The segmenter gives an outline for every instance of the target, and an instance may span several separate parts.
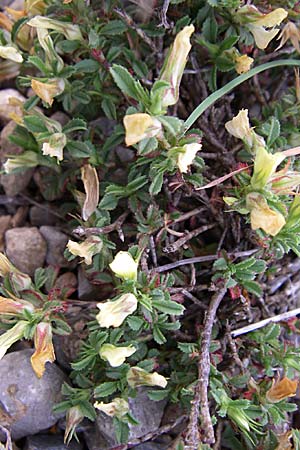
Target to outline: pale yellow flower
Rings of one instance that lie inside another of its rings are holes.
[[[276,170],[278,165],[285,159],[285,154],[278,152],[274,154],[269,153],[264,147],[259,146],[256,151],[256,154],[254,162],[254,167],[253,174],[251,180],[251,185],[255,190],[264,188],[274,174]]]
[[[256,19],[252,22],[247,25],[254,38],[256,44],[259,49],[265,49],[273,38],[277,35],[280,30],[274,27],[282,22],[287,16],[289,13],[282,8],[278,8],[268,14],[262,15]],[[270,30],[266,30],[265,28],[271,28]]]
[[[98,303],[97,306],[100,310],[96,317],[96,321],[97,320],[101,327],[107,328],[111,327],[119,327],[123,323],[127,316],[133,313],[137,309],[138,303],[136,298],[133,294],[129,293],[127,294],[123,294],[118,300],[114,301],[110,301],[103,303]]]
[[[64,160],[63,159],[63,150],[67,143],[67,139],[64,133],[55,133],[53,134],[52,134],[48,142],[43,143],[42,150],[43,155],[47,156],[56,157],[58,161]]]
[[[281,48],[288,40],[290,40],[292,44],[299,54],[300,52],[300,47],[299,43],[300,39],[300,31],[299,29],[294,22],[288,21],[281,31],[277,39],[281,39],[279,46],[278,45],[277,50]]]
[[[244,55],[238,56],[236,57],[235,62],[235,69],[238,74],[242,74],[247,72],[249,71],[254,60],[254,59],[245,54]]]
[[[142,140],[146,138],[153,137],[161,133],[162,127],[161,123],[156,119],[148,114],[144,113],[135,113],[137,114],[126,115],[123,120],[124,125],[126,134],[125,139],[126,146],[130,146],[136,144]]]
[[[45,371],[45,365],[47,361],[51,363],[55,361],[55,356],[54,349],[52,341],[52,331],[51,324],[44,322],[42,322],[37,325],[36,330],[34,336],[34,341],[35,351],[31,358],[31,363],[32,367],[38,378],[42,377]]]
[[[26,151],[22,154],[18,155],[17,156],[8,158],[4,164],[3,163],[3,168],[6,174],[9,174],[14,172],[18,170],[24,170],[25,167],[29,168],[30,167],[36,167],[39,163],[39,158],[37,153],[33,151]]]
[[[253,139],[252,133],[253,129],[250,126],[248,115],[248,109],[242,109],[236,116],[225,124],[225,127],[228,132],[235,137],[242,140],[245,140],[248,145],[252,147]]]
[[[149,373],[142,369],[136,366],[137,367],[131,367],[127,373],[127,381],[130,387],[135,388],[141,386],[159,386],[165,388],[167,384],[167,379],[163,376],[157,373],[158,372]]]
[[[10,60],[18,63],[22,63],[23,62],[23,58],[21,53],[15,47],[9,46],[0,46],[0,56],[1,58]]]
[[[23,338],[24,334],[24,332],[29,323],[30,322],[24,321],[19,321],[11,328],[7,331],[0,335],[0,360],[1,360],[7,351],[14,343]]]
[[[68,241],[67,246],[68,250],[75,256],[79,256],[85,259],[84,260],[86,265],[91,265],[93,256],[101,252],[103,245],[102,239],[97,236],[90,236],[84,241],[79,243],[71,240]]]
[[[83,37],[81,33],[80,29],[78,25],[66,22],[60,21],[46,17],[40,16],[36,16],[27,22],[28,25],[34,27],[54,30],[58,32],[63,34],[67,40],[83,40]]]
[[[137,276],[138,263],[135,261],[129,252],[119,251],[112,262],[109,265],[110,269],[119,277],[125,280],[136,280]]]
[[[296,380],[293,381],[286,377],[285,377],[280,380],[276,380],[276,381],[273,379],[271,388],[266,392],[266,399],[271,403],[276,403],[281,401],[289,397],[293,397],[297,394],[296,393],[298,385],[298,381]]]
[[[109,362],[109,364],[113,367],[117,367],[123,364],[124,363],[126,358],[130,356],[136,352],[136,348],[135,347],[131,345],[124,347],[117,347],[111,344],[103,344],[100,350],[100,357],[105,360]]]
[[[201,150],[202,146],[200,143],[189,143],[191,144],[186,144],[182,147],[182,151],[178,154],[177,163],[177,165],[181,173],[185,173],[189,171],[189,167],[193,162],[196,156],[197,152]]]
[[[284,216],[280,212],[273,210],[268,206],[267,202],[263,196],[258,193],[253,192],[248,194],[246,198],[247,207],[248,207],[250,211],[250,216],[251,226],[252,230],[261,229],[271,236],[277,235],[286,223]]]
[[[100,411],[104,412],[107,416],[121,418],[126,415],[129,411],[129,406],[128,402],[121,398],[116,397],[112,402],[108,403],[100,402],[96,402],[94,403],[94,407]]]
[[[179,98],[179,88],[188,57],[191,47],[190,38],[195,29],[193,25],[185,27],[178,33],[170,50],[160,76],[160,80],[163,80],[169,82],[170,86],[164,91],[162,105],[165,107],[176,104]]]
[[[47,81],[49,82],[43,82],[33,79],[31,81],[31,87],[35,93],[37,95],[45,102],[49,104],[51,106],[55,97],[59,95],[63,92],[65,87],[65,83],[63,79],[51,79]]]

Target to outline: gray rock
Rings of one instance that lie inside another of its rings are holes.
[[[33,275],[36,269],[43,266],[45,261],[47,249],[46,242],[36,227],[21,227],[7,230],[5,234],[6,252],[7,256],[16,267],[23,272],[31,276]]]
[[[134,449],[139,450],[168,450],[168,446],[167,448],[164,444],[162,444],[151,442],[146,442],[133,447]]]
[[[2,215],[4,216],[0,216],[0,251],[3,251],[4,249],[4,235],[7,230],[11,227],[12,217],[9,215]]]
[[[47,244],[47,251],[46,260],[47,264],[56,266],[65,267],[69,267],[73,265],[64,258],[64,252],[66,248],[66,245],[69,239],[68,236],[55,227],[49,226],[43,226],[40,228],[40,232],[44,238]]]
[[[148,398],[147,389],[143,388],[138,388],[137,397],[129,399],[130,411],[135,418],[141,423],[135,426],[130,425],[129,441],[133,440],[155,431],[159,428],[167,401],[163,400],[158,402],[153,401]],[[99,412],[96,419],[94,429],[87,433],[84,433],[89,450],[108,450],[117,446],[118,445],[115,436],[112,418],[111,418],[103,413]]]
[[[58,221],[58,217],[53,214],[52,213],[50,205],[49,207],[48,205],[47,209],[42,209],[37,206],[32,206],[29,212],[30,222],[32,226],[36,226],[39,227],[45,225],[51,226],[55,225]]]
[[[60,123],[63,126],[65,126],[68,122],[70,120],[68,116],[64,113],[60,111],[58,111],[56,112],[50,116],[51,119],[56,121]]]
[[[37,378],[31,366],[30,360],[33,350],[29,349],[8,354],[4,356],[0,363],[0,424],[6,428],[10,429],[13,440],[19,439],[26,436],[37,433],[54,425],[63,414],[54,414],[52,410],[54,405],[61,400],[61,387],[66,378],[63,372],[54,364],[47,363],[45,372],[42,378]]]
[[[0,177],[0,183],[3,187],[5,191],[6,195],[11,197],[23,192],[29,183],[33,174],[34,169],[28,169],[23,171],[16,174],[2,174]],[[0,158],[2,163],[7,159],[7,155],[18,155],[24,152],[24,149],[14,144],[9,141],[9,137],[13,132],[16,126],[16,124],[11,120],[3,129],[1,132],[0,141]]]
[[[91,300],[96,301],[105,299],[104,294],[102,288],[103,287],[99,288],[99,286],[93,284],[89,281],[87,277],[84,269],[80,266],[79,268],[78,266],[78,299],[87,301]]]
[[[24,450],[82,450],[82,446],[74,440],[67,446],[63,441],[63,436],[59,435],[40,434],[40,435],[31,436],[27,437],[25,446]]]

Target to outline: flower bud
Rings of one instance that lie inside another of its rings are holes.
[[[109,364],[113,367],[117,367],[123,364],[127,356],[128,357],[132,355],[132,354],[136,352],[136,348],[131,345],[126,347],[117,347],[111,344],[103,344],[100,350],[100,357],[105,360],[109,362]]]
[[[9,46],[0,46],[0,56],[1,58],[10,60],[18,63],[22,63],[23,62],[23,58],[21,53],[15,47]]]
[[[103,412],[107,415],[111,417],[121,418],[125,416],[129,411],[129,406],[128,402],[121,398],[116,397],[113,401],[109,403],[99,402],[95,402],[94,405],[95,408]]]
[[[235,62],[235,69],[238,74],[242,74],[247,72],[249,71],[254,60],[254,59],[245,54],[244,55],[238,56],[236,57]]]
[[[68,241],[67,246],[68,250],[75,256],[79,256],[85,259],[84,260],[86,265],[92,265],[92,259],[94,255],[101,252],[103,245],[102,239],[97,236],[90,236],[84,241],[80,243],[70,240]]]
[[[30,322],[24,321],[19,321],[11,328],[0,336],[0,360],[1,360],[7,351],[14,343],[23,338],[24,334],[24,332],[29,323]]]
[[[46,17],[40,16],[36,16],[26,23],[30,26],[41,28],[54,30],[58,32],[63,34],[67,40],[83,40],[83,37],[81,33],[80,29],[78,25],[60,21]]]
[[[108,265],[114,273],[120,278],[127,280],[136,280],[137,276],[138,263],[135,261],[129,252],[121,251],[117,253],[117,254],[112,262]]]
[[[67,142],[67,139],[64,133],[55,133],[53,134],[52,134],[48,142],[43,143],[42,149],[43,155],[47,156],[56,157],[58,161],[64,160],[63,159],[63,150]]]
[[[197,152],[201,150],[202,146],[202,144],[198,143],[189,143],[191,144],[186,144],[182,147],[182,151],[178,154],[177,163],[179,169],[181,173],[185,173],[188,172],[189,167],[193,162],[196,156]]]
[[[98,303],[97,306],[100,310],[96,317],[96,319],[99,323],[101,327],[109,328],[110,327],[119,327],[123,323],[127,316],[133,313],[137,308],[138,303],[136,298],[133,294],[129,293],[130,294],[123,294],[118,300],[114,301],[109,301],[105,303]]]
[[[0,276],[2,277],[9,276],[11,282],[16,290],[19,291],[25,290],[30,288],[31,286],[31,279],[28,275],[21,272],[13,265],[3,253],[0,253]]]
[[[165,388],[167,384],[167,379],[163,376],[157,373],[158,372],[149,373],[142,369],[138,367],[131,367],[127,373],[127,381],[130,387],[135,388],[141,386],[159,386]]]
[[[270,180],[270,179],[275,172],[278,165],[284,160],[286,156],[282,153],[278,152],[274,154],[269,153],[264,147],[259,146],[256,151],[256,154],[254,162],[254,167],[253,174],[251,180],[251,185],[253,189],[258,190],[263,189]]]
[[[31,363],[32,367],[36,374],[38,378],[41,378],[45,370],[45,366],[46,362],[51,362],[55,361],[55,356],[54,349],[52,341],[52,331],[51,324],[44,322],[42,322],[37,325],[36,330],[34,336],[34,341],[35,351],[31,358]]]
[[[37,95],[45,102],[52,106],[54,97],[58,96],[59,95],[63,92],[65,87],[65,83],[63,79],[50,79],[47,83],[32,79],[31,82],[31,87],[35,93]]]
[[[67,411],[66,418],[66,427],[64,437],[64,442],[68,445],[72,438],[74,433],[77,426],[84,418],[85,417],[81,410],[80,405],[75,405],[77,406],[73,406]]]
[[[283,215],[279,212],[271,209],[268,205],[266,200],[262,195],[258,193],[253,192],[248,194],[246,198],[247,207],[249,208],[250,212],[251,228],[255,230],[260,228],[268,234],[274,236],[278,234],[285,224],[285,219]]]
[[[125,139],[126,146],[130,146],[136,144],[142,140],[146,138],[150,138],[155,136],[161,133],[162,127],[161,122],[148,114],[144,113],[137,113],[135,114],[126,115],[123,120],[124,125],[126,134]]]
[[[188,55],[191,49],[190,38],[195,29],[193,25],[185,27],[178,33],[170,50],[160,75],[160,80],[169,82],[170,86],[164,90],[162,105],[165,107],[176,104],[179,98],[179,88],[184,70],[187,62]]]
[[[8,174],[19,171],[23,171],[25,169],[23,168],[36,167],[39,163],[39,156],[36,152],[32,151],[25,151],[25,152],[17,156],[8,158],[4,164],[3,165],[4,170],[6,174]]]
[[[277,403],[289,397],[294,397],[296,394],[297,389],[298,385],[298,381],[293,381],[286,377],[285,377],[280,380],[275,381],[273,378],[272,383],[272,385],[270,389],[266,392],[266,399],[271,403]]]

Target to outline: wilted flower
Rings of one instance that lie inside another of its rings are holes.
[[[248,109],[242,109],[232,120],[228,121],[225,125],[226,130],[232,135],[238,139],[245,140],[248,145],[252,147],[253,140],[252,133],[253,129],[250,126],[248,115]]]
[[[162,104],[165,107],[176,104],[179,97],[179,88],[188,57],[191,47],[190,38],[196,28],[192,25],[183,28],[177,35],[167,57],[160,76],[160,80],[163,80],[169,82],[170,86],[166,88],[163,95]]]
[[[127,373],[127,381],[130,387],[135,388],[141,386],[159,386],[165,388],[167,384],[167,379],[163,376],[157,373],[158,372],[149,373],[142,369],[138,367],[131,367]]]
[[[0,315],[14,316],[15,315],[22,313],[25,309],[32,312],[34,309],[33,305],[29,302],[23,300],[15,299],[8,298],[0,296]]]
[[[125,280],[136,280],[137,276],[138,263],[135,261],[129,252],[119,251],[112,262],[108,265],[114,273],[119,277]]]
[[[9,276],[11,282],[17,291],[21,291],[27,289],[29,289],[31,285],[31,279],[28,275],[23,273],[16,268],[8,259],[3,253],[0,253],[0,276],[2,277]]]
[[[0,56],[1,58],[10,60],[18,63],[22,63],[23,62],[23,58],[21,53],[15,47],[9,46],[1,46],[0,44]]]
[[[51,362],[55,361],[55,356],[54,349],[52,341],[52,331],[51,324],[44,322],[42,322],[37,325],[36,330],[34,336],[34,341],[35,351],[31,358],[31,363],[32,367],[36,374],[38,378],[41,378],[45,370],[45,366],[46,362]]]
[[[282,8],[278,8],[273,11],[267,14],[263,14],[259,17],[255,18],[251,23],[247,24],[247,26],[253,35],[256,44],[259,49],[265,49],[273,38],[278,34],[279,30],[275,26],[280,24],[287,16],[289,13]],[[265,29],[267,28],[272,28],[269,30]]]
[[[136,348],[134,346],[130,345],[126,347],[117,347],[111,344],[103,344],[100,350],[100,357],[105,360],[109,362],[109,364],[113,367],[117,367],[123,364],[127,356],[128,357],[132,355],[132,354],[136,352]]]
[[[86,193],[84,203],[82,209],[82,216],[84,220],[88,220],[88,219],[95,211],[97,207],[99,200],[99,181],[98,177],[97,170],[89,164],[85,164],[81,169],[81,177],[84,185],[85,195]]]
[[[243,55],[237,56],[235,60],[235,69],[238,74],[242,74],[247,72],[249,71],[254,60],[254,59],[245,54]]]
[[[26,23],[30,26],[34,27],[54,30],[58,32],[63,34],[67,40],[83,40],[83,37],[81,33],[80,29],[78,25],[60,21],[46,17],[40,16],[36,16],[30,20],[30,21]]]
[[[287,432],[276,436],[278,443],[278,445],[275,450],[293,450],[295,449],[293,443],[292,445],[292,441],[293,435],[292,430],[288,430]]]
[[[65,87],[65,83],[63,79],[50,79],[47,83],[32,79],[31,82],[31,87],[35,93],[37,95],[45,102],[49,104],[51,106],[53,102],[54,97],[58,96],[59,95],[63,92]]]
[[[281,401],[286,398],[295,396],[296,394],[297,389],[298,385],[298,381],[296,380],[293,381],[286,377],[285,377],[280,380],[272,380],[272,385],[270,389],[266,392],[266,398],[269,402],[274,403],[280,402]]]
[[[3,168],[6,174],[9,174],[18,171],[24,170],[24,168],[35,167],[39,164],[39,158],[37,153],[33,151],[25,151],[25,152],[21,154],[14,157],[9,157],[3,165]]]
[[[286,223],[284,216],[279,212],[271,209],[267,203],[265,199],[261,194],[253,192],[247,195],[246,200],[247,206],[250,211],[251,228],[255,230],[260,228],[270,235],[273,236],[277,235]]]
[[[118,300],[114,301],[109,301],[105,303],[98,303],[97,306],[100,310],[96,317],[96,319],[99,323],[101,327],[109,328],[110,326],[114,327],[118,327],[121,325],[128,315],[132,314],[137,308],[138,303],[136,298],[133,294],[129,293],[127,294],[123,294]]]
[[[137,114],[126,115],[123,120],[124,125],[126,133],[125,138],[125,142],[128,147],[135,144],[146,138],[150,138],[156,136],[161,132],[162,128],[160,121],[146,113],[135,113]]]
[[[44,142],[42,148],[43,155],[47,156],[56,157],[58,161],[64,160],[63,159],[63,150],[67,142],[66,134],[62,133],[55,133],[50,136],[50,138],[48,142]]]
[[[80,405],[75,405],[77,406],[73,406],[67,411],[66,418],[66,427],[64,437],[64,442],[68,445],[72,438],[74,433],[77,426],[84,418],[85,417],[81,410]]]
[[[193,162],[196,156],[197,152],[201,150],[202,146],[200,143],[191,143],[189,144],[185,144],[182,148],[182,149],[178,155],[177,162],[178,167],[181,173],[185,173],[188,172],[189,167]]]
[[[121,398],[116,397],[113,401],[109,403],[97,402],[94,403],[94,407],[99,410],[103,412],[107,415],[111,417],[114,417],[121,418],[126,415],[129,411],[129,406],[128,402]]]
[[[92,264],[92,257],[96,254],[101,252],[103,245],[102,239],[98,236],[89,236],[86,240],[80,243],[70,240],[68,241],[67,246],[68,250],[75,256],[79,256],[84,258],[85,264],[90,265]]]
[[[300,53],[300,47],[299,43],[300,39],[300,31],[294,22],[288,21],[281,31],[277,39],[281,39],[280,43],[277,49],[277,50],[281,48],[288,40],[290,40],[295,49]]]
[[[260,146],[256,149],[256,154],[254,162],[254,167],[253,174],[251,180],[251,186],[255,189],[263,189],[270,180],[270,179],[275,172],[278,165],[284,160],[286,156],[282,153],[278,152],[274,154],[269,153],[264,147]]]
[[[0,360],[1,360],[7,351],[14,343],[23,338],[24,334],[24,332],[29,323],[30,322],[24,321],[19,321],[11,328],[0,336]]]

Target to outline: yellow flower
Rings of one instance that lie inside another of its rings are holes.
[[[63,34],[67,40],[83,40],[83,37],[81,33],[80,29],[78,25],[60,21],[41,16],[36,16],[30,20],[27,24],[32,27],[34,27],[54,30],[58,32]]]
[[[273,236],[277,235],[286,223],[284,216],[279,212],[271,209],[268,205],[266,200],[261,194],[253,192],[247,195],[246,200],[247,206],[250,211],[251,228],[255,230],[260,228],[270,235]]]
[[[202,146],[200,143],[189,143],[191,144],[187,144],[182,147],[182,151],[178,154],[177,163],[179,169],[181,173],[184,173],[188,172],[189,167],[193,162],[196,156],[197,152],[201,150]]]
[[[3,297],[0,296],[0,316],[2,315],[13,316],[22,313],[25,309],[33,313],[34,309],[33,305],[29,302],[23,300],[7,298]]]
[[[238,139],[245,140],[248,145],[251,146],[253,142],[252,129],[250,126],[248,115],[248,109],[242,109],[232,120],[228,121],[225,125],[226,130],[232,135]]]
[[[31,357],[31,363],[32,367],[38,378],[41,378],[45,370],[45,366],[46,362],[51,362],[51,363],[55,361],[55,356],[54,349],[52,341],[52,329],[49,323],[42,322],[37,325],[34,337],[35,352]]]
[[[178,33],[170,50],[160,75],[160,79],[169,82],[170,86],[165,89],[163,96],[162,105],[165,107],[176,104],[179,97],[179,88],[188,57],[191,47],[190,38],[195,29],[193,25],[185,27]]]
[[[10,60],[18,63],[22,63],[23,62],[23,58],[21,53],[15,47],[9,46],[0,46],[0,56],[1,58]]]
[[[121,251],[117,253],[117,254],[112,262],[108,265],[114,273],[119,277],[125,280],[136,280],[137,276],[138,263],[135,261],[129,252]]]
[[[167,384],[167,381],[165,377],[157,373],[158,372],[149,373],[142,369],[138,367],[131,367],[127,373],[127,381],[130,387],[135,388],[141,386],[159,386],[165,388]]]
[[[105,303],[98,303],[97,306],[100,310],[96,317],[96,321],[97,320],[101,327],[107,328],[111,327],[118,327],[121,325],[128,315],[132,314],[137,308],[138,303],[136,298],[133,294],[129,293],[130,294],[123,294],[118,300],[114,301],[109,301]]]
[[[19,322],[7,331],[1,335],[0,336],[0,360],[1,360],[7,351],[14,343],[23,338],[24,334],[24,332],[29,323],[30,322],[24,321],[19,321]]]
[[[3,277],[10,275],[10,279],[13,286],[17,291],[20,291],[28,289],[31,287],[31,281],[30,277],[26,274],[23,273],[16,268],[8,259],[3,253],[0,253],[0,276]]]
[[[52,134],[48,142],[43,143],[42,150],[43,155],[47,156],[56,157],[58,161],[64,160],[63,159],[63,150],[67,142],[67,139],[64,133],[55,133],[53,134]]]
[[[128,402],[121,398],[116,397],[113,401],[109,403],[99,402],[95,402],[94,405],[95,408],[103,412],[107,415],[111,417],[114,417],[121,418],[126,415],[129,411],[129,406]]]
[[[281,31],[280,34],[277,39],[281,39],[279,46],[278,46],[277,50],[281,48],[288,40],[290,40],[295,49],[300,53],[300,47],[299,43],[300,39],[300,31],[294,22],[288,21]]]
[[[254,167],[253,174],[251,180],[251,185],[255,190],[263,189],[270,180],[274,174],[278,165],[285,159],[285,154],[278,152],[274,154],[269,153],[264,147],[260,146],[256,149],[256,154],[254,162]]]
[[[127,356],[128,357],[132,355],[132,354],[136,352],[136,348],[131,345],[126,347],[117,347],[111,344],[103,344],[100,350],[100,357],[105,360],[109,362],[109,364],[113,367],[117,367],[123,364]]]
[[[84,258],[85,264],[90,265],[92,264],[92,259],[94,255],[101,252],[103,245],[102,239],[97,236],[90,236],[84,241],[80,243],[70,240],[68,241],[67,246],[68,250],[75,256],[79,256]]]
[[[247,72],[249,71],[254,60],[254,59],[245,54],[244,55],[238,56],[236,57],[235,62],[235,69],[238,74],[242,74]]]
[[[143,139],[153,137],[159,134],[162,130],[162,126],[159,121],[148,114],[144,113],[135,113],[137,114],[126,115],[123,120],[124,125],[126,133],[125,140],[126,146],[130,146],[135,144],[139,142]]]
[[[65,87],[65,83],[63,79],[50,79],[47,83],[32,79],[31,83],[31,87],[35,93],[37,95],[45,102],[49,104],[51,106],[53,102],[54,97],[58,96],[59,95],[63,92]]]
[[[297,380],[293,381],[286,377],[284,377],[284,378],[280,380],[276,380],[276,381],[273,379],[271,388],[266,392],[266,399],[271,403],[275,403],[279,402],[284,399],[295,396],[296,394],[297,389],[298,385],[298,381]]]
[[[259,49],[265,49],[273,38],[278,34],[279,30],[275,26],[280,24],[287,16],[289,13],[282,8],[278,8],[268,14],[262,15],[247,25],[254,38],[256,44]],[[271,28],[270,30],[266,30],[265,28]]]

